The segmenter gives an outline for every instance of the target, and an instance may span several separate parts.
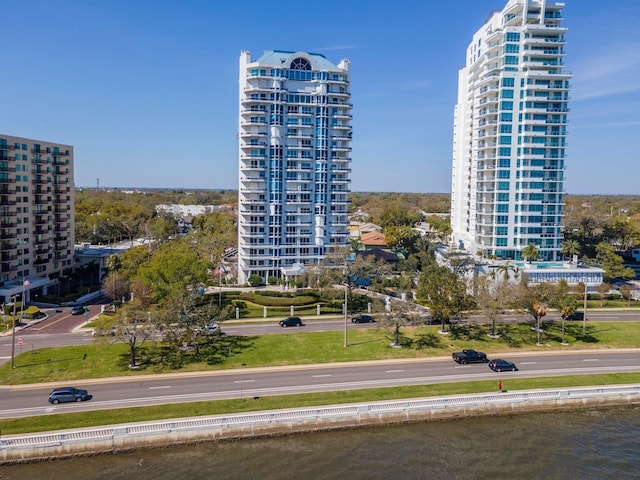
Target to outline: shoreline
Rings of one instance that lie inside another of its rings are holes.
[[[640,405],[640,384],[611,386],[529,390],[525,391],[418,398],[393,401],[372,402],[235,414],[176,419],[159,422],[145,422],[34,434],[0,437],[0,465],[4,465],[50,461],[73,457],[128,452],[143,449],[155,449],[181,445],[210,442],[224,442],[292,435],[317,431],[343,430],[434,421],[447,421],[474,416],[513,415],[548,411]]]

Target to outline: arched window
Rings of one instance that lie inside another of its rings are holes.
[[[310,64],[306,59],[302,58],[295,58],[291,63],[290,69],[293,70],[303,70],[307,71],[311,70],[311,66]]]

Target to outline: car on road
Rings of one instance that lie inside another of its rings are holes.
[[[299,317],[291,316],[280,321],[279,324],[283,328],[291,326],[303,326],[302,320]]]
[[[368,314],[359,314],[351,319],[352,323],[368,323],[375,322],[375,321],[372,315]]]
[[[490,362],[486,354],[482,352],[471,349],[464,349],[460,352],[456,352],[452,353],[453,360],[460,364],[477,363],[485,363]]]
[[[565,317],[565,320],[584,320],[584,312],[580,311],[577,311]]]
[[[205,325],[205,329],[204,330],[206,335],[211,336],[218,335],[222,335],[221,327],[220,327],[218,323],[214,322],[213,323],[209,323]]]
[[[85,307],[81,306],[76,306],[71,309],[71,315],[81,315],[85,313],[87,311]]]
[[[496,372],[509,371],[518,371],[517,366],[513,363],[503,359],[492,359],[488,364],[490,369]]]
[[[61,387],[53,390],[49,395],[48,402],[54,404],[72,402],[77,402],[89,400],[93,397],[84,389],[80,389],[73,387]]]

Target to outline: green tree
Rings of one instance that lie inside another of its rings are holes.
[[[562,339],[561,343],[565,345],[565,323],[567,318],[576,312],[577,308],[577,302],[575,296],[566,293],[559,296],[556,302],[556,306],[560,313],[562,321]]]
[[[156,250],[148,261],[141,265],[135,277],[145,281],[147,285],[152,287],[152,294],[154,303],[159,303],[170,297],[176,292],[182,292],[188,288],[195,288],[207,280],[207,267],[198,257],[197,253],[186,238],[163,245]]]
[[[535,328],[537,335],[537,345],[541,345],[540,335],[542,330],[541,329],[540,321],[547,313],[549,309],[557,300],[557,291],[556,286],[548,283],[543,283],[531,286],[524,282],[521,282],[516,304],[533,316]]]
[[[457,276],[453,271],[446,267],[435,264],[431,264],[421,275],[416,292],[418,300],[426,305],[430,308],[430,314],[433,319],[442,322],[442,331],[446,330],[446,325],[452,318],[460,316],[464,311],[469,309],[472,305],[472,300],[467,294],[467,288],[466,283]]]
[[[529,264],[539,258],[539,250],[538,246],[534,243],[530,243],[525,247],[523,248],[521,254],[522,258],[526,260]]]
[[[416,245],[420,237],[420,234],[410,226],[403,225],[401,226],[389,226],[384,229],[385,239],[388,246],[393,248],[397,251],[404,251],[408,253],[415,253],[418,249]]]
[[[571,259],[575,255],[580,255],[580,244],[575,240],[569,239],[562,243],[561,253]]]
[[[625,267],[622,257],[617,254],[613,246],[605,242],[601,242],[596,247],[596,259],[601,265],[604,271],[604,280],[606,281],[618,278],[627,279],[631,279],[635,277],[635,273],[631,268]]]
[[[511,261],[507,261],[495,267],[496,272],[502,276],[503,281],[509,281],[511,272],[516,279],[519,273],[519,268],[516,264],[515,266]]]

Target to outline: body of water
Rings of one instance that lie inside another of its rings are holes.
[[[371,480],[412,479],[543,479],[618,480],[638,478],[640,451],[640,408],[616,408],[602,410],[594,409],[508,416],[483,417],[343,431],[310,433],[286,437],[219,443],[208,443],[111,455],[104,455],[38,463],[0,467],[0,480],[60,479],[71,480],[141,480],[258,479],[263,480],[286,479],[320,480],[329,479]]]

